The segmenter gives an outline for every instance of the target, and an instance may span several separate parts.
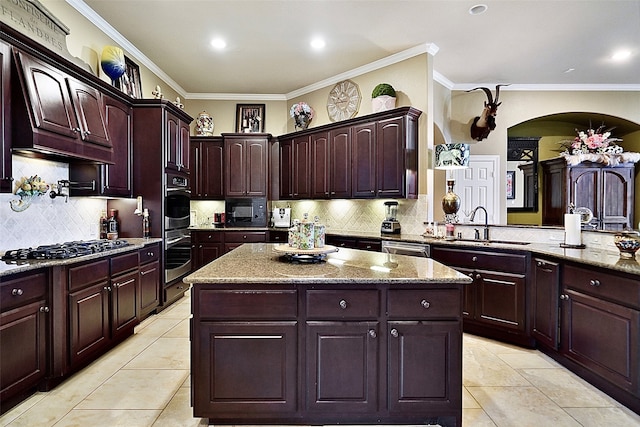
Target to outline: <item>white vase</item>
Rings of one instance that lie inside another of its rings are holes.
[[[214,122],[212,116],[205,111],[201,111],[196,119],[196,132],[198,136],[212,136],[214,128]]]
[[[390,110],[395,108],[396,102],[396,98],[386,95],[382,95],[372,99],[372,112],[380,112]]]

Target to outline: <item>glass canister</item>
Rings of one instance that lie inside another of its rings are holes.
[[[299,237],[298,246],[299,249],[308,250],[314,248],[314,241],[315,237],[314,228],[314,223],[309,221],[307,212],[306,214],[305,212],[303,220],[299,223],[298,234]]]
[[[314,244],[315,248],[323,248],[325,245],[325,238],[326,228],[324,224],[320,224],[319,217],[316,216],[314,219]]]

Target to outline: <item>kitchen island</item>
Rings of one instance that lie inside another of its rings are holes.
[[[194,415],[209,418],[211,423],[232,424],[436,424],[460,427],[462,411],[462,287],[472,282],[468,277],[430,259],[348,249],[330,253],[322,260],[292,260],[275,251],[275,244],[244,244],[186,277],[183,281],[192,284],[191,373]]]

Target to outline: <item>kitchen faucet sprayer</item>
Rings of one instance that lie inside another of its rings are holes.
[[[483,233],[483,239],[488,241],[489,239],[488,215],[488,214],[486,210],[483,206],[476,206],[478,207],[474,208],[471,214],[469,219],[473,222],[477,211],[479,210],[477,209],[481,209],[484,211],[485,215],[485,221]]]

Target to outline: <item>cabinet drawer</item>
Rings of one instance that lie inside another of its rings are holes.
[[[144,264],[155,261],[159,259],[160,251],[159,245],[155,244],[157,245],[152,245],[144,247],[144,248],[139,250],[139,260],[140,264]]]
[[[265,231],[261,232],[225,232],[225,243],[262,243],[266,242],[266,232]]]
[[[462,296],[461,291],[452,289],[433,289],[429,290],[390,290],[388,293],[388,314],[390,318],[397,319],[420,319],[443,318],[454,318],[461,317],[462,313]]]
[[[75,290],[96,282],[109,280],[110,275],[109,272],[109,260],[107,259],[97,261],[68,268],[68,280],[69,278],[68,286],[71,291]]]
[[[115,275],[137,268],[139,263],[138,258],[138,252],[132,252],[121,255],[112,257],[110,260],[111,270],[111,276]]]
[[[11,275],[7,278],[3,278],[0,284],[0,309],[3,311],[22,305],[30,301],[46,299],[47,289],[47,273],[43,271],[36,273],[31,272],[17,277]]]
[[[306,294],[307,319],[330,319],[377,318],[380,312],[380,294],[378,290],[309,290]]]
[[[622,304],[636,309],[640,309],[640,280],[579,267],[571,265],[565,265],[563,271],[563,283],[564,287],[582,291],[588,294]]]
[[[201,318],[212,319],[291,319],[297,318],[297,294],[295,290],[270,291],[266,290],[247,291],[239,290],[206,290],[199,291],[199,303],[198,307]]]
[[[220,231],[196,231],[192,233],[192,238],[195,243],[206,243],[210,242],[217,243],[221,243],[226,232]]]
[[[527,255],[500,252],[496,251],[476,251],[455,249],[443,248],[433,248],[433,258],[447,266],[490,270],[517,273],[522,273],[526,272]]]
[[[171,302],[177,298],[182,295],[189,289],[190,285],[179,281],[174,284],[164,288],[164,294],[165,298],[164,299],[165,303],[167,302]]]

